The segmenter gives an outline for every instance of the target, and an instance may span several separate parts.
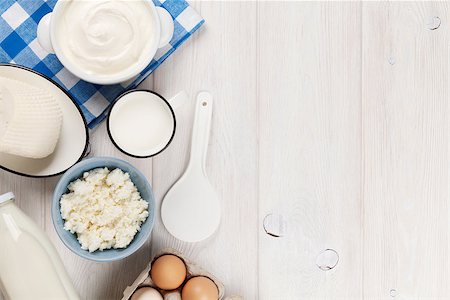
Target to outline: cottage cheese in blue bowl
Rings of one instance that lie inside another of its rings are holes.
[[[62,241],[71,251],[80,256],[87,259],[99,262],[109,262],[122,259],[130,255],[136,251],[146,242],[150,235],[154,224],[155,212],[155,202],[152,189],[144,174],[127,162],[122,160],[110,157],[95,157],[79,162],[71,168],[62,176],[57,185],[54,192],[51,212],[53,224],[58,235]],[[70,183],[83,178],[83,174],[99,168],[107,168],[111,171],[119,169],[126,173],[128,173],[131,181],[137,189],[142,199],[148,203],[148,215],[138,231],[128,246],[124,248],[97,250],[92,252],[82,249],[81,245],[77,237],[76,233],[72,233],[64,228],[65,221],[62,216],[61,211],[61,197],[65,194],[69,193],[68,187]]]

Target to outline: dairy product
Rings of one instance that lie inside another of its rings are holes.
[[[156,20],[150,6],[149,0],[130,1],[126,0],[97,0],[93,1],[75,0],[69,0],[64,3],[62,12],[57,16],[56,41],[55,50],[59,49],[64,56],[75,66],[87,74],[99,76],[107,76],[121,74],[135,69],[138,64],[152,57],[152,51],[156,51],[157,45],[155,34]]]
[[[51,154],[54,150],[58,141],[62,124],[62,113],[58,103],[54,96],[42,89],[20,81],[6,78],[0,76],[0,152],[31,158],[44,158]]]
[[[57,252],[45,234],[35,223],[18,208],[12,203],[14,196],[11,192],[0,196],[0,239],[1,243],[0,252],[0,286],[3,293],[7,299],[41,299],[52,300],[79,299],[65,270]]]
[[[62,217],[65,221],[64,228],[72,233],[76,233],[82,248],[91,252],[112,248],[124,248],[128,246],[148,216],[148,203],[142,199],[136,187],[130,179],[129,174],[117,169],[110,172],[107,168],[99,168],[84,173],[82,178],[70,183],[68,187],[69,193],[63,195],[60,201]]]
[[[145,91],[135,91],[125,95],[116,102],[111,111],[108,122],[110,133],[112,138],[119,148],[132,155],[145,157],[155,154],[162,150],[170,141],[174,133],[175,125],[173,114],[168,105],[158,96],[152,93]]]

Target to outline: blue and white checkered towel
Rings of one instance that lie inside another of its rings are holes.
[[[0,63],[13,63],[28,67],[53,79],[69,92],[80,106],[90,128],[94,127],[104,119],[108,108],[114,99],[125,90],[134,88],[147,77],[195,31],[205,22],[202,18],[185,0],[153,0],[155,5],[164,7],[173,17],[175,26],[174,35],[168,46],[159,50],[149,66],[132,82],[128,84],[104,86],[91,84],[81,80],[70,73],[64,68],[54,54],[50,54],[41,48],[36,36],[37,26],[41,18],[52,10],[58,0],[0,0]]]

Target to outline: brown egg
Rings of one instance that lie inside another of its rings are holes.
[[[188,280],[184,286],[182,290],[182,300],[218,300],[219,296],[218,288],[212,280],[206,277],[200,276],[198,277],[194,277]]]
[[[151,278],[156,286],[164,290],[172,290],[178,288],[184,281],[186,277],[186,267],[183,261],[178,257],[174,255],[163,255],[155,260],[152,265],[150,273]]]

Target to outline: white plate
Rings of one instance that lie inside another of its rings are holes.
[[[55,96],[59,103],[63,114],[63,122],[60,137],[55,150],[50,156],[42,159],[37,159],[25,158],[4,153],[0,153],[0,168],[20,175],[32,177],[47,177],[61,174],[82,159],[88,147],[88,131],[86,121],[83,116],[80,109],[68,94],[58,85],[46,77],[30,69],[15,65],[0,65],[0,77],[5,77],[18,80],[26,83],[46,90]]]

